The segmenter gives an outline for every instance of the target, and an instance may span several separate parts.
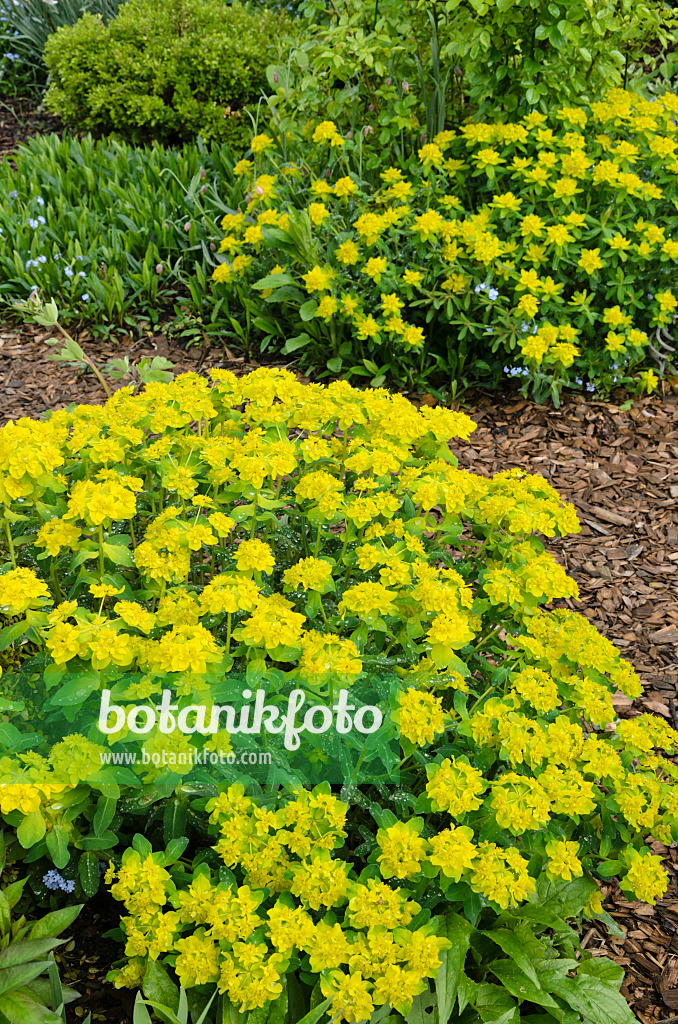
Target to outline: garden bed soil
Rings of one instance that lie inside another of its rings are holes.
[[[543,475],[579,511],[582,533],[548,543],[580,588],[582,603],[565,602],[582,613],[632,661],[645,686],[644,696],[634,704],[622,696],[613,699],[622,718],[651,711],[678,727],[678,500],[678,396],[672,393],[643,398],[625,412],[612,402],[586,401],[581,395],[566,400],[561,408],[540,407],[517,396],[475,393],[464,395],[461,405],[479,425],[468,443],[454,445],[463,466],[485,476],[514,467]],[[655,843],[654,850],[667,858],[671,887],[655,908],[625,899],[614,883],[605,887],[605,906],[625,930],[625,939],[612,939],[596,924],[584,930],[583,943],[591,952],[610,955],[627,971],[623,991],[641,1024],[659,1021],[678,1023],[678,850]],[[106,397],[93,374],[47,360],[44,329],[0,327],[0,423],[72,403],[100,403]],[[72,928],[75,943],[68,966],[70,982],[91,995],[84,1004],[104,1024],[128,1024],[132,1017],[124,995],[104,983],[111,955],[91,942],[92,915],[101,912],[96,901]],[[133,362],[145,356],[164,355],[174,363],[176,372],[204,371],[213,366],[227,367],[239,373],[256,367],[220,348],[181,348],[161,335],[119,345],[94,342],[85,331],[77,337],[97,363],[126,353]],[[74,1007],[69,1009],[71,1022],[82,1019]]]
[[[11,98],[0,101],[0,158],[16,150],[18,145],[37,135],[54,134],[62,135],[62,121],[42,108],[41,98]]]

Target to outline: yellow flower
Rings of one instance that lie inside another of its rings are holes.
[[[553,880],[562,879],[567,881],[583,875],[583,868],[578,858],[579,844],[575,842],[555,840],[547,843],[545,848],[549,861],[546,870],[547,877]]]
[[[236,163],[233,169],[233,173],[237,176],[247,176],[252,169],[253,165],[251,161],[246,159],[242,159]],[[222,221],[222,227],[226,227],[225,226]]]
[[[484,169],[488,167],[495,167],[505,162],[498,152],[492,148],[484,148],[478,152],[475,158],[476,162],[481,169]]]
[[[323,203],[311,203],[309,207],[309,215],[312,223],[316,226],[320,226],[326,218],[330,216],[329,210],[325,206]]]
[[[387,267],[387,261],[385,257],[372,257],[367,262],[364,268],[360,271],[370,277],[375,283],[380,283],[379,282]]]
[[[338,302],[336,298],[330,295],[326,295],[321,298],[316,311],[315,316],[327,320],[331,319],[336,313],[338,306]]]
[[[402,279],[406,286],[419,287],[423,279],[423,275],[421,272],[410,270],[406,270],[403,275]]]
[[[439,146],[434,143],[430,143],[425,145],[418,150],[418,157],[420,163],[430,170],[431,166],[440,166],[444,159],[442,151]]]
[[[640,373],[638,378],[648,394],[649,394],[658,387],[659,379],[652,369],[649,369]]]
[[[334,194],[341,197],[347,197],[355,194],[358,190],[358,186],[348,175],[337,180],[334,186]]]
[[[590,274],[603,267],[604,264],[602,259],[600,259],[600,248],[587,249],[583,250],[577,265]]]
[[[354,265],[358,260],[360,255],[359,250],[355,243],[351,240],[346,240],[336,249],[335,254],[338,260],[345,265]]]
[[[275,560],[270,545],[257,539],[242,540],[235,551],[236,564],[239,571],[245,571],[260,570],[268,574],[272,571],[275,565]]]
[[[343,145],[343,141],[339,135],[337,127],[332,121],[326,120],[317,125],[313,133],[312,139],[314,143],[330,142],[332,147]]]
[[[273,145],[273,140],[267,134],[260,134],[253,137],[250,144],[250,147],[253,153],[258,154]]]
[[[328,268],[323,270],[320,266],[315,266],[313,269],[304,275],[302,275],[307,292],[320,291],[329,289],[332,278],[332,271]]]
[[[516,196],[511,191],[503,194],[494,196],[491,205],[494,209],[505,210],[511,212],[517,212],[524,201]]]
[[[555,199],[570,198],[581,192],[581,189],[577,189],[577,181],[573,178],[565,177],[557,180],[552,187],[553,195]]]

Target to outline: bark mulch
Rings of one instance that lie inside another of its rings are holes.
[[[565,499],[575,504],[583,527],[580,534],[550,542],[558,558],[579,584],[582,603],[568,602],[619,647],[636,668],[645,686],[644,696],[635,704],[622,697],[614,699],[620,716],[628,717],[647,711],[657,713],[678,728],[678,501],[678,395],[656,395],[636,402],[628,412],[611,403],[569,398],[560,410],[536,406],[515,396],[473,394],[463,398],[462,404],[479,425],[467,446],[459,445],[460,465],[486,475],[514,467],[545,476]],[[623,991],[641,1024],[678,1022],[678,849],[654,844],[655,851],[665,856],[670,875],[670,889],[655,908],[626,900],[613,882],[605,887],[605,906],[625,930],[624,939],[612,939],[596,924],[586,930],[582,943],[594,953],[611,955],[627,971]],[[77,402],[102,402],[104,395],[94,376],[46,360],[45,331],[0,326],[0,422]],[[162,335],[116,346],[88,342],[86,333],[78,337],[98,362],[127,352],[132,360],[159,353],[173,360],[177,371],[204,370],[211,366],[226,366],[238,372],[251,368],[225,349],[181,349]],[[105,1017],[112,1024],[120,1018]]]
[[[15,150],[19,144],[34,136],[53,133],[62,134],[62,124],[59,118],[42,109],[40,98],[8,98],[0,102],[0,159]]]

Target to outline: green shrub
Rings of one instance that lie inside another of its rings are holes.
[[[430,143],[433,134],[470,113],[503,119],[534,109],[546,111],[557,106],[595,100],[606,89],[627,84],[649,39],[664,47],[673,18],[658,0],[603,0],[594,4],[585,0],[552,3],[547,0],[414,0],[406,4],[395,0],[306,0],[303,6],[306,30],[284,65],[270,69],[271,100],[285,128],[300,117],[334,119],[343,133],[372,132],[364,146],[366,161],[374,167],[385,157],[406,156],[417,150],[422,133]]]
[[[265,68],[277,52],[277,38],[286,17],[269,11],[253,12],[236,3],[228,5],[221,0],[127,0],[109,26],[87,13],[72,27],[59,30],[47,41],[45,59],[53,80],[46,97],[47,107],[81,130],[116,134],[137,144],[150,141],[173,143],[190,140],[200,135],[206,140],[220,140],[238,148],[251,124],[243,107],[257,98],[265,83]]]
[[[436,373],[457,381],[465,374],[492,376],[497,384],[507,359],[533,385],[538,402],[550,394],[556,402],[561,388],[627,383],[650,356],[660,368],[670,355],[677,298],[676,133],[677,96],[669,94],[652,102],[620,89],[590,108],[562,108],[549,119],[536,110],[516,123],[472,122],[434,137],[404,169],[384,166],[376,186],[346,169],[360,165],[357,141],[342,139],[333,123],[325,120],[307,132],[317,151],[308,168],[330,167],[330,177],[301,176],[301,167],[284,163],[271,138],[262,134],[252,140],[253,157],[235,166],[243,182],[232,212],[223,220],[225,260],[213,273],[251,312],[270,343],[282,345],[284,353],[301,352],[316,366],[321,359],[330,372],[360,375],[379,387],[387,376],[412,384]],[[635,379],[649,390],[656,384],[656,375],[649,369]]]

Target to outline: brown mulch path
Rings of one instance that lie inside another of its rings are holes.
[[[633,663],[645,687],[644,696],[634,704],[622,696],[613,699],[618,713],[625,718],[647,711],[659,714],[677,728],[678,678],[678,395],[670,394],[639,400],[627,413],[610,403],[573,399],[558,410],[519,400],[477,395],[462,404],[479,426],[460,453],[460,465],[485,475],[516,467],[545,476],[561,495],[576,506],[582,526],[581,533],[548,542],[579,588],[582,602],[565,602],[584,615]],[[678,1021],[678,849],[653,843],[655,852],[665,857],[670,876],[669,891],[654,909],[638,901],[630,903],[614,883],[605,887],[605,907],[627,932],[623,941],[608,937],[604,928],[593,926],[585,932],[583,942],[588,950],[612,956],[627,972],[622,991],[641,1023]]]
[[[568,399],[560,410],[538,406],[515,397],[473,393],[461,402],[479,425],[467,446],[459,445],[460,464],[484,475],[515,467],[545,476],[565,499],[575,504],[582,524],[582,533],[550,542],[559,559],[579,584],[582,602],[568,604],[588,617],[633,663],[645,686],[645,694],[635,705],[621,696],[614,701],[620,715],[627,717],[650,710],[678,727],[678,431],[678,394],[656,395],[639,401],[623,413],[614,403]],[[659,1021],[678,1023],[678,849],[654,844],[655,851],[666,857],[671,879],[668,893],[655,909],[639,902],[629,903],[613,883],[605,887],[605,906],[627,932],[623,940],[611,939],[595,925],[585,931],[583,941],[589,951],[609,954],[624,966],[627,976],[622,989],[641,1024]],[[92,374],[46,360],[45,329],[15,328],[0,325],[0,423],[76,402],[101,402],[105,395]],[[118,345],[92,342],[84,332],[77,337],[97,362],[128,353],[132,361],[159,353],[174,361],[177,373],[224,365],[238,372],[250,368],[225,349],[182,348],[160,335]]]
[[[0,157],[15,150],[19,144],[36,135],[55,133],[62,135],[62,126],[61,119],[42,109],[40,98],[7,98],[0,103]]]

